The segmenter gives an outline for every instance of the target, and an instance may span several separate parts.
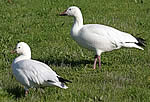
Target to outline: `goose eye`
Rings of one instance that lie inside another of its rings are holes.
[[[19,49],[21,48],[19,47],[18,47]]]
[[[71,10],[71,8],[68,9]]]

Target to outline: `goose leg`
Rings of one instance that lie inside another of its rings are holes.
[[[99,63],[99,67],[101,70],[101,56],[98,56]]]
[[[25,96],[27,96],[29,92],[28,90],[25,90]]]
[[[25,86],[25,96],[27,96],[29,92],[29,91]]]
[[[96,69],[97,57],[97,55],[95,55],[94,60],[95,58],[94,63],[93,69]]]

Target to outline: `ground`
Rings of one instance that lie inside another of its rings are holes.
[[[43,102],[107,102],[149,102],[150,100],[150,37],[150,1],[148,0],[75,0],[23,0],[1,0],[0,5],[0,75],[0,98],[1,102]],[[132,48],[124,48],[110,52],[102,53],[102,69],[98,70],[98,64],[96,70],[93,70],[94,52],[88,50],[80,47],[70,36],[70,32],[73,22],[73,17],[61,17],[57,15],[62,12],[70,6],[73,5],[80,7],[84,18],[84,24],[102,24],[110,26],[129,33],[134,36],[144,38],[146,41],[147,45],[144,49],[144,51]],[[13,60],[17,55],[13,55],[9,52],[14,49],[18,41],[23,41],[29,44],[32,50],[32,58],[38,60],[47,64],[61,76],[72,81],[73,82],[67,85],[69,88],[65,90],[57,87],[48,87],[44,89],[44,92],[39,90],[31,89],[28,96],[24,98],[24,90],[22,85],[16,81],[12,75],[11,64]]]

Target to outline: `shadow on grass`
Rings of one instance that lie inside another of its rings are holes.
[[[95,60],[91,60],[79,59],[80,60],[71,59],[61,58],[63,59],[59,58],[61,59],[47,58],[49,59],[37,59],[37,60],[49,65],[62,66],[60,67],[65,66],[77,67],[86,66],[87,64],[91,64],[93,67],[94,61]],[[111,65],[111,63],[109,63],[101,62],[102,65],[106,65],[107,64]],[[97,63],[98,65],[98,62]]]
[[[25,93],[24,95],[25,92],[23,88],[18,86],[15,87],[6,89],[7,91],[10,95],[14,95],[14,98],[17,99],[23,97],[25,97]]]

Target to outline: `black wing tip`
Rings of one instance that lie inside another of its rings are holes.
[[[136,38],[138,42],[139,43],[135,43],[138,45],[144,47],[146,46],[146,41],[145,43],[146,40],[142,38],[136,37]]]
[[[46,80],[49,82],[55,83],[53,82],[55,81],[50,80]]]
[[[72,83],[72,81],[65,79],[61,77],[57,76],[57,78],[58,78],[60,82],[65,83],[67,82]]]

